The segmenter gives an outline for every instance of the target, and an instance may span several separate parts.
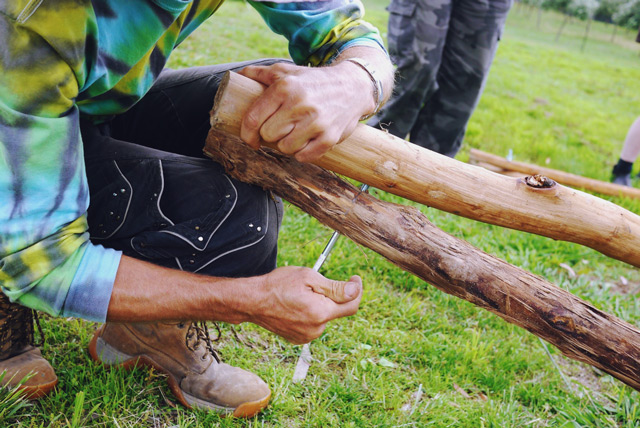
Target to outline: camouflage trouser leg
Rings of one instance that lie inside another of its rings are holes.
[[[394,135],[404,138],[409,134],[413,143],[453,157],[460,148],[467,123],[477,103],[489,70],[512,0],[392,0],[389,10],[388,42],[390,55],[397,66],[397,84],[392,98],[385,107],[369,124],[387,129]]]

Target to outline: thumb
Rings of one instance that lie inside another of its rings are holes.
[[[360,277],[354,274],[348,281],[342,281],[332,280],[322,281],[322,285],[318,287],[314,287],[314,291],[327,297],[337,303],[344,303],[352,301],[360,296],[362,292],[362,281]]]

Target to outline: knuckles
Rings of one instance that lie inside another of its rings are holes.
[[[297,331],[290,332],[289,334],[282,334],[286,339],[292,343],[297,344],[301,344],[308,343],[316,339],[322,335],[326,327],[326,323],[323,323],[315,325],[298,326]]]
[[[243,126],[244,129],[251,132],[255,131],[258,127],[259,123],[258,121],[258,117],[256,113],[249,111],[244,117],[242,122]]]
[[[295,140],[288,136],[281,140],[277,144],[278,150],[285,154],[294,154],[300,151],[303,147]]]
[[[287,63],[277,62],[279,63],[275,63],[267,68],[271,69],[274,72],[278,74],[285,74],[290,72],[295,66],[292,65]]]
[[[271,87],[274,92],[280,94],[295,103],[300,102],[300,98],[304,98],[304,91],[301,91],[302,87],[298,79],[294,76],[286,76],[277,80]]]
[[[334,298],[340,296],[342,296],[342,283],[338,281],[332,281],[331,284],[331,291],[332,295]]]
[[[337,142],[338,141],[328,140],[323,140],[316,143],[318,148],[319,152],[323,154],[334,146]]]
[[[319,326],[324,324],[330,319],[327,315],[326,311],[322,310],[317,307],[318,305],[311,304],[307,312],[308,320],[309,324],[313,326]],[[317,296],[324,299],[324,296]]]
[[[322,324],[321,326],[308,330],[306,337],[307,342],[309,342],[312,340],[316,339],[321,336],[325,329],[326,325]]]

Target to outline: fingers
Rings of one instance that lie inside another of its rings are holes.
[[[260,143],[261,137],[260,132],[263,125],[271,116],[279,110],[282,104],[281,99],[269,94],[271,87],[253,103],[244,116],[241,124],[240,133],[241,139],[256,150],[260,148]],[[286,135],[281,130],[276,132],[273,131],[275,136],[281,135],[281,138]],[[293,128],[293,125],[289,131],[290,133]],[[270,130],[275,128],[271,127]]]
[[[309,268],[288,266],[278,268],[265,276],[263,284],[267,292],[261,300],[251,321],[260,325],[294,343],[306,343],[320,336],[323,332],[328,322],[337,318],[353,315],[357,312],[362,298],[362,281],[359,276],[353,276],[347,281],[337,281],[326,278],[317,272]]]
[[[253,104],[243,119],[241,130],[241,138],[253,148],[258,149],[263,142],[276,145],[278,150],[285,154],[294,155],[300,161],[308,161],[317,159],[327,151],[337,142],[338,138],[323,130],[320,124],[316,122],[314,113],[299,106],[276,102],[277,99],[285,99],[269,92],[276,92],[273,86]]]
[[[328,99],[336,98],[327,95],[327,89],[332,87],[330,77],[323,71],[281,63],[268,66],[250,66],[243,69],[240,73],[267,86],[264,92],[251,106],[244,115],[240,129],[240,138],[255,149],[259,149],[262,142],[272,147],[276,146],[283,153],[295,156],[298,161],[310,162],[318,159],[353,130],[357,123],[357,118],[344,113],[342,103],[338,107]]]
[[[305,114],[301,114],[302,118],[297,120],[295,126],[290,133],[278,140],[277,146],[278,150],[285,154],[294,155],[297,160],[301,162],[311,162],[320,158],[336,144],[340,139],[340,135],[334,131],[332,126],[323,124],[322,122],[314,121],[314,115]],[[273,120],[279,115],[277,114],[268,120]]]
[[[353,315],[357,313],[362,297],[362,282],[359,276],[352,276],[349,281],[342,281],[330,280],[323,277],[323,280],[319,286],[313,288],[314,292],[322,295],[327,298],[322,312],[317,314],[322,316],[316,320],[320,322],[317,326],[321,327],[320,333],[324,329],[327,322],[339,318]]]
[[[306,321],[304,325],[299,325],[300,329],[295,331],[288,330],[288,335],[284,337],[289,341],[296,344],[300,344],[307,343],[321,336],[329,322],[342,317],[351,316],[357,313],[362,296],[362,284],[359,277],[355,276],[348,281],[335,281],[325,279],[326,284],[313,290],[315,296],[324,301],[316,301],[315,305],[311,306],[305,311]]]
[[[279,72],[287,68],[285,64],[278,64],[271,66],[248,66],[239,71],[238,73],[244,76],[268,86],[272,84],[281,77]]]
[[[301,145],[299,149],[292,153],[299,162],[313,162],[321,157],[336,144],[330,140],[317,138],[311,140],[303,145]],[[280,150],[280,143],[278,147]]]
[[[272,116],[259,130],[260,137],[267,143],[274,143],[280,141],[285,138],[293,132],[297,125],[294,123],[280,123]],[[278,149],[284,153],[289,154],[282,149],[278,143]]]
[[[268,87],[265,91],[252,105],[246,113],[241,124],[240,135],[241,139],[255,149],[259,149],[261,133],[264,124],[273,114],[279,111],[285,99],[282,93],[274,89],[273,84],[280,80],[290,67],[286,64],[277,64],[270,66],[247,66],[238,73],[261,83]],[[288,129],[277,129],[276,126],[281,126],[281,122],[274,122],[269,128],[265,130],[267,137],[264,141],[271,142],[275,142],[287,135],[293,129],[293,125]]]
[[[321,336],[324,331],[326,327],[326,323],[319,326],[315,329],[307,329],[306,331],[294,334],[289,337],[285,337],[286,340],[294,344],[298,345],[308,343],[316,339]]]

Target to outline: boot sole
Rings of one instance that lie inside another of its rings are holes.
[[[117,350],[100,338],[100,337],[105,326],[101,326],[94,334],[89,346],[89,353],[93,360],[107,367],[120,367],[126,370],[130,370],[136,367],[145,367],[152,368],[161,373],[167,376],[169,386],[171,390],[181,404],[190,409],[194,407],[213,410],[225,416],[229,415],[240,418],[249,418],[254,416],[268,405],[271,396],[271,392],[265,397],[256,401],[242,403],[242,404],[235,408],[220,406],[199,399],[188,394],[181,389],[176,379],[165,369],[150,358],[144,355],[136,357],[125,354]],[[102,352],[98,352],[98,342],[100,342]],[[105,356],[108,361],[105,361]]]
[[[26,386],[22,385],[17,388],[24,394],[24,397],[30,400],[36,400],[41,398],[49,394],[55,387],[58,383],[58,378],[56,380],[45,384]]]

